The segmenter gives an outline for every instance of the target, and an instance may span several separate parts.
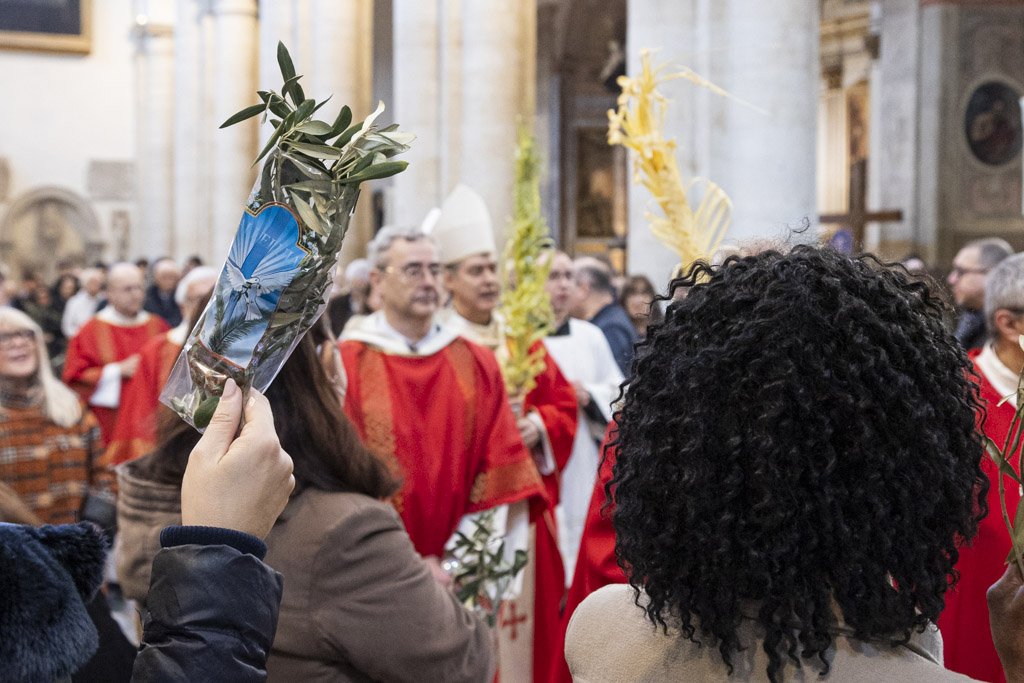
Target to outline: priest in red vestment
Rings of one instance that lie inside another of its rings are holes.
[[[577,405],[574,387],[563,376],[549,353],[544,352],[544,368],[531,392],[517,402],[517,425],[524,442],[531,451],[547,489],[548,501],[538,501],[528,512],[523,504],[509,510],[510,528],[518,516],[528,516],[533,544],[528,549],[530,561],[524,571],[527,575],[519,595],[505,602],[499,626],[514,619],[515,628],[499,630],[499,674],[503,680],[549,681],[562,657],[557,644],[561,602],[564,596],[564,569],[557,540],[554,507],[558,497],[559,475],[571,455],[576,428]],[[431,234],[440,247],[440,257],[445,267],[444,283],[451,302],[436,319],[468,339],[490,349],[501,362],[507,353],[505,324],[497,309],[501,292],[496,259],[497,252],[490,215],[482,197],[464,185],[458,185],[447,198]]]
[[[112,436],[105,453],[105,460],[115,466],[153,451],[157,438],[157,418],[160,394],[164,385],[202,306],[216,282],[218,271],[212,267],[199,266],[189,271],[178,283],[175,293],[175,301],[183,316],[182,323],[164,334],[158,335],[147,341],[139,351],[139,362],[135,374],[123,387],[121,403]]]
[[[144,294],[144,281],[142,272],[135,264],[119,263],[111,267],[108,276],[108,305],[91,318],[69,342],[62,379],[90,405],[100,425],[102,446],[107,446],[113,433],[124,383],[135,374],[140,360],[139,351],[149,339],[170,329],[163,319],[142,310]]]
[[[403,486],[393,501],[418,552],[438,568],[446,543],[465,514],[544,495],[544,486],[519,434],[496,359],[491,352],[442,327],[433,319],[439,305],[441,268],[435,243],[418,229],[385,228],[370,245],[371,279],[380,296],[383,309],[353,325],[339,344],[343,363],[345,392],[344,408],[367,446],[403,477]]]
[[[946,606],[937,624],[942,632],[944,664],[949,669],[983,681],[1005,681],[1003,671],[992,641],[986,598],[986,590],[1002,576],[1011,546],[1010,537],[1002,518],[996,464],[987,456],[982,459],[982,466],[991,481],[987,499],[989,513],[979,526],[978,534],[970,544],[960,548],[956,568],[960,576],[959,582],[946,594]],[[989,338],[982,348],[971,353],[975,371],[980,379],[979,397],[983,408],[978,420],[980,429],[1001,448],[1017,408],[1017,389],[1024,362],[1024,352],[1020,345],[1024,328],[1024,297],[1020,293],[1020,284],[1024,279],[1024,255],[1016,255],[1005,260],[989,273],[985,296],[985,315]],[[1009,516],[1013,518],[1021,497],[1019,484],[1004,476]],[[1019,465],[1019,452],[1009,456],[1015,468]]]

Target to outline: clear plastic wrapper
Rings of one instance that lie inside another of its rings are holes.
[[[391,157],[407,149],[412,136],[398,130],[396,124],[379,130],[372,123],[383,110],[382,104],[363,122],[352,124],[350,108],[344,106],[333,123],[311,118],[322,105],[304,97],[286,49],[280,44],[278,56],[285,84],[281,93],[260,91],[261,102],[227,119],[226,126],[260,114],[270,118],[275,130],[258,160],[266,158],[208,305],[188,337],[159,398],[196,429],[203,430],[211,418],[229,376],[242,388],[267,389],[301,338],[325,310],[342,243],[357,203],[360,182],[392,175],[405,169],[405,162],[390,161]]]

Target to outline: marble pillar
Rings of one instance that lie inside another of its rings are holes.
[[[513,205],[514,159],[518,122],[532,117],[535,101],[536,0],[507,0],[497,3],[464,2],[462,8],[462,121],[459,177],[483,196],[490,210],[498,244],[502,244],[511,219]]]
[[[708,177],[723,187],[734,201],[733,222],[727,240],[732,242],[760,238],[788,238],[789,228],[815,216],[815,151],[818,93],[818,3],[790,0],[768,3],[753,3],[735,0],[630,0],[628,7],[628,72],[637,73],[641,48],[657,49],[654,61],[689,66],[757,109],[746,107],[680,80],[663,88],[671,103],[665,131],[680,142],[680,164],[685,175]],[[644,214],[653,204],[643,188],[630,186],[629,271],[647,274],[655,283],[665,283],[676,258],[650,234]],[[795,240],[814,239],[809,231]]]
[[[181,0],[178,4],[174,40],[174,84],[175,100],[174,123],[174,159],[173,166],[174,188],[173,216],[176,241],[173,256],[179,259],[194,255],[209,261],[211,252],[208,187],[202,181],[201,156],[202,140],[208,135],[203,92],[205,77],[205,64],[201,58],[203,42],[202,17],[198,3],[193,0]]]
[[[320,101],[330,95],[334,96],[322,111],[324,120],[332,121],[340,107],[347,104],[353,112],[354,120],[362,119],[375,109],[376,102],[371,102],[373,62],[373,0],[312,0],[310,12],[315,19],[311,26],[311,54],[315,56],[310,73],[312,77],[306,85],[307,95]],[[365,254],[366,246],[373,234],[372,194],[376,183],[362,183],[360,198],[342,248],[341,262],[346,263]],[[393,119],[393,112],[388,111],[379,124]]]
[[[215,0],[211,5],[213,36],[211,71],[213,80],[211,107],[213,126],[218,126],[231,115],[256,101],[257,77],[257,13],[256,0]],[[257,153],[257,119],[251,119],[224,129],[218,129],[213,136],[211,219],[210,229],[213,234],[211,261],[221,262],[226,256],[255,179],[255,170],[251,165]]]
[[[440,56],[440,4],[434,0],[393,0],[393,66],[394,118],[404,128],[417,136],[412,149],[402,157],[409,161],[409,167],[393,179],[390,213],[395,224],[419,225],[432,207],[439,206],[443,199],[440,168],[442,154],[452,153],[450,149],[441,149],[441,128],[442,124]]]
[[[873,143],[868,179],[878,178],[876,207],[902,210],[904,219],[899,223],[888,223],[881,226],[879,250],[889,256],[899,257],[912,251],[924,250],[927,259],[935,257],[928,247],[933,241],[922,239],[917,191],[919,142],[919,84],[921,76],[920,49],[921,32],[920,17],[921,9],[919,0],[888,0],[881,4],[881,28],[877,86],[872,93],[873,109],[879,112],[878,125],[872,127],[872,142],[878,141],[877,149]]]
[[[127,253],[150,257],[176,253],[176,243],[173,223],[175,95],[174,86],[174,27],[175,15],[173,2],[150,0],[136,3],[136,71],[138,118],[137,133],[138,185],[138,218],[132,227]]]

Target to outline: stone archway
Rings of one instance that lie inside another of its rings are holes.
[[[87,200],[69,189],[47,185],[27,192],[13,202],[0,223],[0,261],[13,268],[15,277],[28,270],[35,271],[46,283],[55,280],[58,264],[63,262],[81,266],[101,259],[106,245],[100,231],[99,221],[94,209]]]

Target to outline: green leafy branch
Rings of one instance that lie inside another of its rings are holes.
[[[1022,376],[1017,389],[1016,411],[1012,419],[1001,449],[991,438],[982,435],[986,451],[998,467],[998,488],[1002,518],[1011,538],[1012,549],[1006,561],[1015,560],[1024,576],[1024,504],[1019,504],[1012,522],[1010,517],[1006,497],[1005,474],[1019,486],[1024,487],[1024,481],[1021,476],[1019,455],[1021,446],[1024,441],[1024,376]],[[1015,457],[1019,462],[1016,470],[1009,460]]]
[[[505,557],[505,541],[498,536],[495,527],[495,509],[490,509],[472,518],[474,527],[468,535],[460,531],[456,532],[452,554],[456,568],[452,574],[457,598],[466,606],[482,612],[491,627],[495,625],[501,602],[505,597],[512,582],[527,564],[528,558],[526,551],[516,550],[511,559]]]
[[[504,319],[508,354],[502,357],[502,369],[509,395],[523,397],[535,386],[535,379],[544,369],[545,347],[537,343],[545,338],[553,325],[554,316],[545,286],[552,261],[544,256],[552,251],[553,244],[541,212],[540,187],[541,163],[534,138],[524,126],[520,126],[515,159],[514,209],[512,231],[506,246],[503,260],[505,289],[500,310]]]
[[[351,107],[343,106],[331,123],[314,117],[331,98],[318,102],[306,97],[287,48],[279,42],[277,56],[283,82],[280,91],[258,91],[259,102],[236,113],[221,124],[221,129],[260,115],[274,130],[253,164],[264,163],[258,181],[246,207],[255,213],[268,203],[280,203],[291,209],[300,224],[299,247],[305,252],[290,283],[284,288],[246,367],[241,368],[219,354],[264,321],[242,321],[225,329],[224,293],[218,292],[211,306],[215,321],[209,348],[194,342],[195,330],[186,351],[192,386],[188,394],[169,399],[175,410],[199,428],[208,420],[229,376],[244,390],[253,385],[265,389],[293,348],[322,313],[340,249],[358,198],[360,183],[394,175],[407,168],[407,162],[392,159],[408,149],[413,136],[392,125],[381,128],[374,123],[384,110],[383,102],[364,121],[354,122]],[[197,329],[210,313],[208,307]]]

